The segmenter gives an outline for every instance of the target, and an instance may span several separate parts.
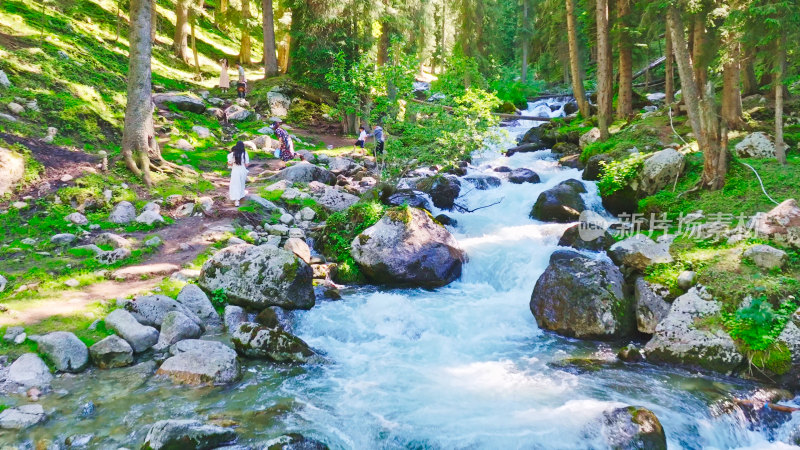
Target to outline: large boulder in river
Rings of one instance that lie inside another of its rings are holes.
[[[124,308],[132,314],[141,324],[154,327],[160,329],[164,320],[169,312],[176,311],[183,313],[199,326],[204,328],[203,321],[188,308],[182,304],[164,295],[147,295],[137,297],[132,301],[128,301],[123,303]]]
[[[220,316],[213,306],[207,295],[203,292],[201,288],[195,284],[187,284],[181,290],[175,300],[191,311],[207,325],[215,326],[221,324]]]
[[[633,301],[623,294],[624,279],[619,269],[606,259],[592,258],[571,250],[558,250],[551,255],[549,265],[537,281],[530,302],[530,308],[540,328],[553,331],[565,336],[587,339],[616,339],[629,335],[634,329]]]
[[[133,350],[129,343],[117,335],[111,335],[96,343],[89,348],[89,351],[92,362],[101,369],[107,369],[127,366],[133,364]]]
[[[27,390],[28,388],[35,387],[43,391],[49,389],[53,376],[47,366],[37,354],[33,353],[26,353],[21,356],[10,365],[7,372],[5,381],[14,387],[18,387]]]
[[[609,448],[619,450],[637,450],[641,449],[652,450],[667,450],[667,443],[665,433],[659,420],[653,412],[643,407],[635,406],[629,406],[612,409],[603,413],[601,432],[603,439]]]
[[[335,175],[328,170],[305,161],[294,164],[283,169],[273,177],[276,180],[285,180],[290,182],[303,183],[308,183],[315,181],[330,185],[334,185],[337,179]]]
[[[596,252],[605,251],[609,249],[615,242],[614,238],[607,229],[595,237],[595,233],[581,233],[581,227],[589,226],[584,224],[576,224],[566,229],[558,242],[558,246],[569,247],[580,250],[584,250]],[[590,240],[584,240],[585,237]]]
[[[585,186],[578,180],[571,179],[563,182],[550,189],[545,191],[540,194],[530,213],[530,217],[539,221],[566,223],[573,222],[578,220],[582,211],[586,209],[584,201],[581,194],[587,192]]]
[[[703,319],[715,318],[719,316],[722,307],[717,301],[703,299],[695,287],[674,301],[667,316],[656,327],[654,337],[645,345],[645,351],[648,361],[687,365],[725,373],[732,373],[740,367],[745,359],[728,333],[720,326],[713,323],[703,326]]]
[[[414,208],[400,208],[388,211],[379,222],[367,229],[353,240],[351,254],[366,275],[376,283],[391,285],[416,286],[430,288],[443,286],[460,277],[465,254],[451,234],[425,211]]]
[[[179,342],[170,347],[170,352],[173,356],[164,361],[156,374],[166,376],[176,383],[195,385],[217,385],[231,383],[240,377],[240,369],[236,352],[229,347],[217,341],[212,341],[188,339]]]
[[[673,259],[669,251],[669,243],[665,242],[656,242],[643,234],[637,234],[631,237],[612,245],[608,252],[612,260],[617,264],[631,269],[637,271],[643,271],[652,265],[662,263],[671,263]]]
[[[315,354],[303,340],[281,329],[277,326],[273,327],[262,326],[257,323],[249,322],[243,322],[231,334],[231,339],[237,352],[244,356],[255,358],[261,358],[280,363],[304,363]]]
[[[667,288],[647,281],[641,276],[636,278],[634,285],[634,297],[636,305],[636,316],[637,328],[639,332],[647,334],[654,334],[657,326],[668,314],[670,309],[670,305],[664,298],[662,294]]]
[[[460,181],[455,176],[443,175],[437,175],[432,177],[423,178],[416,183],[416,188],[430,195],[434,205],[438,208],[449,210],[454,206],[454,202],[459,197],[461,186]]]
[[[171,419],[157,422],[149,429],[142,448],[156,450],[182,449],[193,450],[201,450],[219,448],[225,444],[232,441],[236,438],[236,433],[230,428],[225,428],[215,425],[205,424],[196,420],[183,420]]]
[[[509,182],[514,184],[533,183],[541,183],[540,176],[533,171],[529,169],[523,168],[518,168],[511,171],[508,178]]]
[[[0,198],[12,192],[18,183],[24,178],[25,170],[24,158],[18,153],[8,149],[0,147]]]
[[[189,111],[195,113],[202,114],[206,108],[204,101],[192,94],[180,93],[171,92],[171,93],[154,94],[152,98],[154,103],[161,109],[168,109],[171,105],[182,111]]]
[[[206,291],[211,292],[222,289],[231,303],[255,308],[261,310],[270,306],[279,306],[286,309],[309,309],[314,306],[315,298],[312,284],[313,274],[311,267],[290,252],[271,245],[256,246],[248,244],[240,244],[231,246],[217,252],[203,265],[198,283]]]
[[[129,312],[123,309],[118,309],[111,312],[105,319],[105,324],[110,330],[114,331],[121,337],[130,344],[135,353],[139,353],[147,350],[157,343],[159,336],[159,331],[150,326],[143,325],[137,321],[135,317]]]
[[[59,331],[55,331],[39,337],[37,341],[39,351],[46,356],[53,364],[58,371],[75,373],[80,372],[88,366],[89,358],[89,354],[87,346],[71,332]]]
[[[512,156],[517,153],[525,153],[538,151],[547,149],[547,145],[537,139],[535,142],[525,143],[509,149],[506,152],[506,156],[508,157]]]

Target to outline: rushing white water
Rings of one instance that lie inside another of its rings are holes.
[[[698,448],[761,447],[768,444],[764,434],[746,429],[745,421],[731,414],[713,418],[708,404],[736,388],[725,381],[707,379],[700,375],[646,366],[614,366],[603,370],[583,372],[559,368],[548,363],[573,355],[610,354],[609,346],[566,339],[539,330],[529,308],[529,299],[536,280],[546,266],[566,225],[543,224],[527,217],[539,193],[568,178],[581,178],[578,170],[560,168],[549,152],[521,153],[508,158],[491,149],[477,156],[469,172],[501,175],[491,170],[498,166],[533,168],[543,183],[515,185],[504,180],[500,188],[470,191],[469,183],[462,182],[462,192],[471,191],[458,201],[471,209],[501,200],[500,204],[471,213],[447,213],[459,222],[452,231],[469,256],[461,280],[439,290],[365,290],[344,297],[341,301],[323,303],[300,315],[295,331],[332,362],[302,377],[285,382],[281,388],[304,404],[295,426],[328,442],[334,448],[602,448],[596,421],[604,410],[619,405],[642,405],[654,411],[664,426],[671,447]],[[510,135],[498,148],[513,147],[514,139],[536,123],[526,122],[507,129]],[[530,105],[528,114],[552,113],[545,101]],[[587,183],[589,204],[601,210],[593,183]]]

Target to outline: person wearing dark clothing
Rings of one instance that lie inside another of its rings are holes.
[[[377,160],[379,154],[384,154],[384,147],[385,141],[384,130],[379,126],[375,126],[373,130],[372,135],[374,137],[376,145],[374,151],[374,155]]]

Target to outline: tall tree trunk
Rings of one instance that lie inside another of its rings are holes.
[[[673,6],[668,6],[668,25],[671,35],[674,54],[682,89],[682,96],[687,107],[687,113],[692,130],[695,136],[699,138],[702,133],[700,121],[699,95],[697,86],[694,77],[694,71],[691,63],[689,51],[684,33],[684,26],[683,21],[677,8]]]
[[[700,106],[702,134],[698,140],[700,144],[704,159],[704,164],[701,182],[702,186],[710,190],[719,190],[724,186],[727,169],[727,145],[723,145],[727,140],[727,130],[719,120],[714,93],[713,82],[707,82],[704,96],[700,100]]]
[[[673,44],[671,32],[668,25],[667,27],[665,37],[665,103],[670,104],[674,102],[674,95],[675,91],[674,84],[674,63]]]
[[[783,165],[787,165],[786,150],[783,135],[783,109],[784,99],[783,78],[786,67],[786,39],[785,35],[781,35],[778,40],[778,47],[776,55],[776,70],[774,76],[775,108],[775,147],[777,160]]]
[[[524,32],[522,34],[522,57],[521,80],[523,84],[527,83],[528,55],[529,51],[530,37],[527,31],[528,23],[528,0],[522,0],[523,4],[523,14],[522,19]]]
[[[188,18],[189,0],[177,0],[176,5],[176,24],[174,36],[173,49],[175,56],[176,56],[184,61],[188,61],[188,37],[189,31]]]
[[[131,0],[130,19],[130,49],[126,108],[121,152],[123,156],[127,167],[135,174],[142,177],[147,187],[152,184],[150,173],[150,154],[160,155],[153,122],[153,104],[151,96],[151,64],[152,44],[150,40],[151,14],[151,0]]]
[[[384,66],[388,58],[388,54],[390,41],[389,31],[390,24],[388,20],[383,20],[381,23],[381,32],[378,43],[377,60],[378,66]]]
[[[723,64],[723,84],[721,114],[724,122],[729,130],[736,130],[744,128],[740,84],[740,62],[739,35],[732,35],[727,43],[728,51]]]
[[[228,4],[228,0],[220,0],[217,8],[215,11],[215,24],[219,30],[225,29],[223,25],[225,21],[225,17],[227,13]]]
[[[693,35],[692,60],[695,82],[699,90],[698,94],[702,97],[704,93],[702,90],[706,83],[707,79],[707,61],[705,61],[705,55],[707,43],[705,25],[703,19],[702,12],[698,12],[695,16],[693,22],[693,27],[692,31]]]
[[[613,73],[611,49],[609,38],[609,11],[608,0],[596,0],[597,45],[598,58],[597,69],[597,81],[598,125],[601,135],[600,140],[606,140],[609,136],[609,126],[612,118],[613,110]]]
[[[631,10],[630,0],[617,0],[619,29],[619,40],[618,44],[619,60],[619,83],[617,117],[621,118],[628,118],[632,113],[632,44],[629,30],[629,26]]]
[[[441,35],[441,52],[440,56],[441,72],[444,73],[446,60],[446,41],[447,7],[447,0],[442,0],[442,12]]]
[[[265,67],[265,76],[270,77],[278,74],[278,65],[276,47],[274,25],[273,0],[262,0],[263,18],[264,61]]]
[[[241,64],[252,64],[251,47],[251,42],[249,25],[250,13],[250,0],[242,0],[241,37],[241,43],[240,47],[239,60]]]
[[[152,13],[151,22],[151,33],[150,35],[152,43],[155,44],[156,43],[158,27],[158,19],[157,4],[157,0],[151,0],[151,9]]]
[[[195,25],[197,14],[194,5],[192,5],[192,9],[190,11],[189,16],[191,35],[191,47],[194,58],[194,62],[196,71],[196,79],[200,80],[201,78],[199,59],[199,55],[197,49],[196,42],[196,38]]]
[[[742,95],[745,96],[752,95],[758,93],[759,87],[754,68],[755,51],[751,48],[745,47],[744,53],[741,65],[742,91]]]
[[[278,44],[278,60],[279,70],[283,73],[287,73],[289,67],[290,45],[290,37],[288,33],[284,40]]]
[[[589,104],[586,98],[585,91],[583,85],[583,78],[577,40],[577,34],[574,10],[574,0],[566,0],[567,29],[569,50],[569,56],[573,93],[579,108],[580,113],[583,118],[589,118],[591,114]]]

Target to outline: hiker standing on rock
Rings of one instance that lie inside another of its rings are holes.
[[[229,188],[229,198],[234,201],[234,205],[238,207],[241,199],[247,195],[245,188],[248,173],[247,166],[249,163],[249,157],[242,141],[238,141],[232,149],[227,158],[228,162],[228,167],[231,168],[231,176]]]
[[[279,120],[272,123],[271,127],[275,132],[276,137],[280,145],[280,159],[285,162],[295,158],[294,146],[291,138],[286,131],[281,126],[282,124]]]
[[[371,134],[374,138],[376,144],[374,150],[374,156],[377,160],[379,154],[383,154],[385,141],[384,131],[382,127],[376,125],[373,130]]]
[[[221,59],[220,61],[221,67],[221,71],[219,85],[220,89],[224,92],[228,91],[230,87],[230,80],[228,70],[228,63],[227,59]]]

